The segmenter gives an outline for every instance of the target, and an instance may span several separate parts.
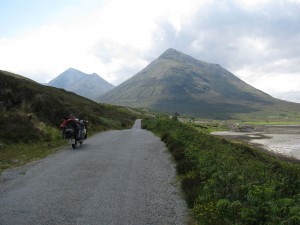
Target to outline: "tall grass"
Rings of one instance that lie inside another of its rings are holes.
[[[300,164],[283,161],[246,145],[232,143],[223,139],[212,136],[204,132],[199,131],[189,125],[163,118],[156,119],[152,118],[143,120],[143,127],[159,135],[166,144],[172,153],[177,164],[177,171],[181,181],[182,188],[186,196],[187,203],[194,213],[197,224],[294,224],[300,224]]]
[[[66,141],[61,138],[61,132],[59,129],[48,126],[41,122],[39,122],[38,127],[33,131],[29,130],[28,133],[36,132],[35,136],[28,135],[28,139],[23,137],[24,138],[17,139],[13,142],[4,142],[0,143],[0,173],[9,168],[16,167],[20,166],[32,161],[40,159],[59,150],[63,146],[66,144]],[[39,138],[39,140],[33,139],[35,138]],[[22,135],[22,133],[19,134]]]
[[[45,157],[59,150],[62,146],[66,144],[65,141],[61,140],[56,140],[52,142],[47,143],[47,142],[34,143],[32,144],[21,143],[10,145],[5,145],[1,147],[0,152],[0,173],[9,168],[21,166],[29,162],[35,161]]]

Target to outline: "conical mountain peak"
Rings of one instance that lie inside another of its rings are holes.
[[[87,74],[79,70],[73,68],[69,68],[61,74],[49,82],[48,83],[49,86],[55,86],[53,87],[63,88],[66,90],[71,91],[83,96],[94,100],[100,95],[114,88],[114,86],[95,73],[91,74]]]
[[[65,71],[65,72],[70,71],[80,71],[74,68],[70,67],[70,68]]]
[[[183,53],[176,50],[172,48],[170,48],[166,50],[158,59],[162,59],[177,60],[181,60],[185,58],[191,58],[190,56],[186,55]]]
[[[198,60],[190,56],[183,53],[172,48],[168,48],[162,55],[160,55],[158,59],[161,60],[172,60],[177,61],[181,63],[188,64],[202,64],[202,66],[209,65],[213,65],[215,66],[216,64],[207,63],[203,61]]]
[[[252,87],[241,80],[227,70],[216,64],[208,63],[199,60],[171,48],[167,50],[141,71],[117,87],[100,97],[99,101],[120,105],[148,108],[161,111],[170,112],[178,111],[189,115],[204,116],[216,118],[230,118],[231,114],[235,114],[247,112],[260,111],[262,107],[271,105],[275,103],[275,99],[259,90]]]
[[[183,54],[183,53],[180,52],[172,48],[170,48],[166,50],[159,58],[164,58],[168,59],[173,58],[177,56],[177,57]]]

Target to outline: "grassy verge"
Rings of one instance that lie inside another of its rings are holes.
[[[33,143],[34,144],[22,143],[14,144],[2,146],[0,150],[0,173],[7,169],[21,166],[29,162],[35,161],[45,157],[58,151],[62,146],[66,145],[66,141],[64,140],[57,140],[50,143],[45,142]]]
[[[161,137],[172,153],[177,164],[177,171],[180,178],[183,191],[185,192],[187,203],[194,213],[197,224],[300,224],[300,165],[296,163],[287,162],[271,156],[259,150],[243,144],[235,144],[200,131],[187,124],[185,124],[165,118],[158,119],[147,119],[143,120],[143,128],[150,130]]]

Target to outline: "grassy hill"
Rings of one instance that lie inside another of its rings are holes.
[[[49,150],[63,144],[59,127],[62,121],[63,115],[74,115],[78,117],[89,121],[88,129],[89,133],[103,130],[114,129],[122,129],[131,127],[135,119],[137,114],[127,108],[101,104],[64,90],[42,85],[16,74],[0,71],[0,132],[0,170],[4,168],[9,167],[12,161],[18,162],[17,165],[24,163],[45,154]],[[31,148],[34,149],[35,153],[27,150]]]
[[[237,118],[279,116],[280,115],[294,116],[300,112],[300,104],[286,102],[276,99],[261,91],[254,88],[241,80],[225,69],[218,65],[200,61],[173,49],[168,50],[137,74],[117,87],[98,98],[100,102],[106,102],[114,104],[148,108],[159,111],[173,113],[177,111],[183,114],[200,117],[205,117],[217,119],[235,119]]]

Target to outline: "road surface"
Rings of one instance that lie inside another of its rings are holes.
[[[178,188],[178,183],[175,177],[175,170],[170,155],[162,142],[150,132],[141,129],[141,121],[137,120],[132,129],[128,130],[103,132],[87,139],[81,148],[73,150],[69,148],[44,159],[27,165],[23,167],[6,171],[0,177],[0,225],[50,224],[61,225],[87,225],[91,224],[100,225],[110,225],[173,224],[185,224],[187,216],[187,207]]]

